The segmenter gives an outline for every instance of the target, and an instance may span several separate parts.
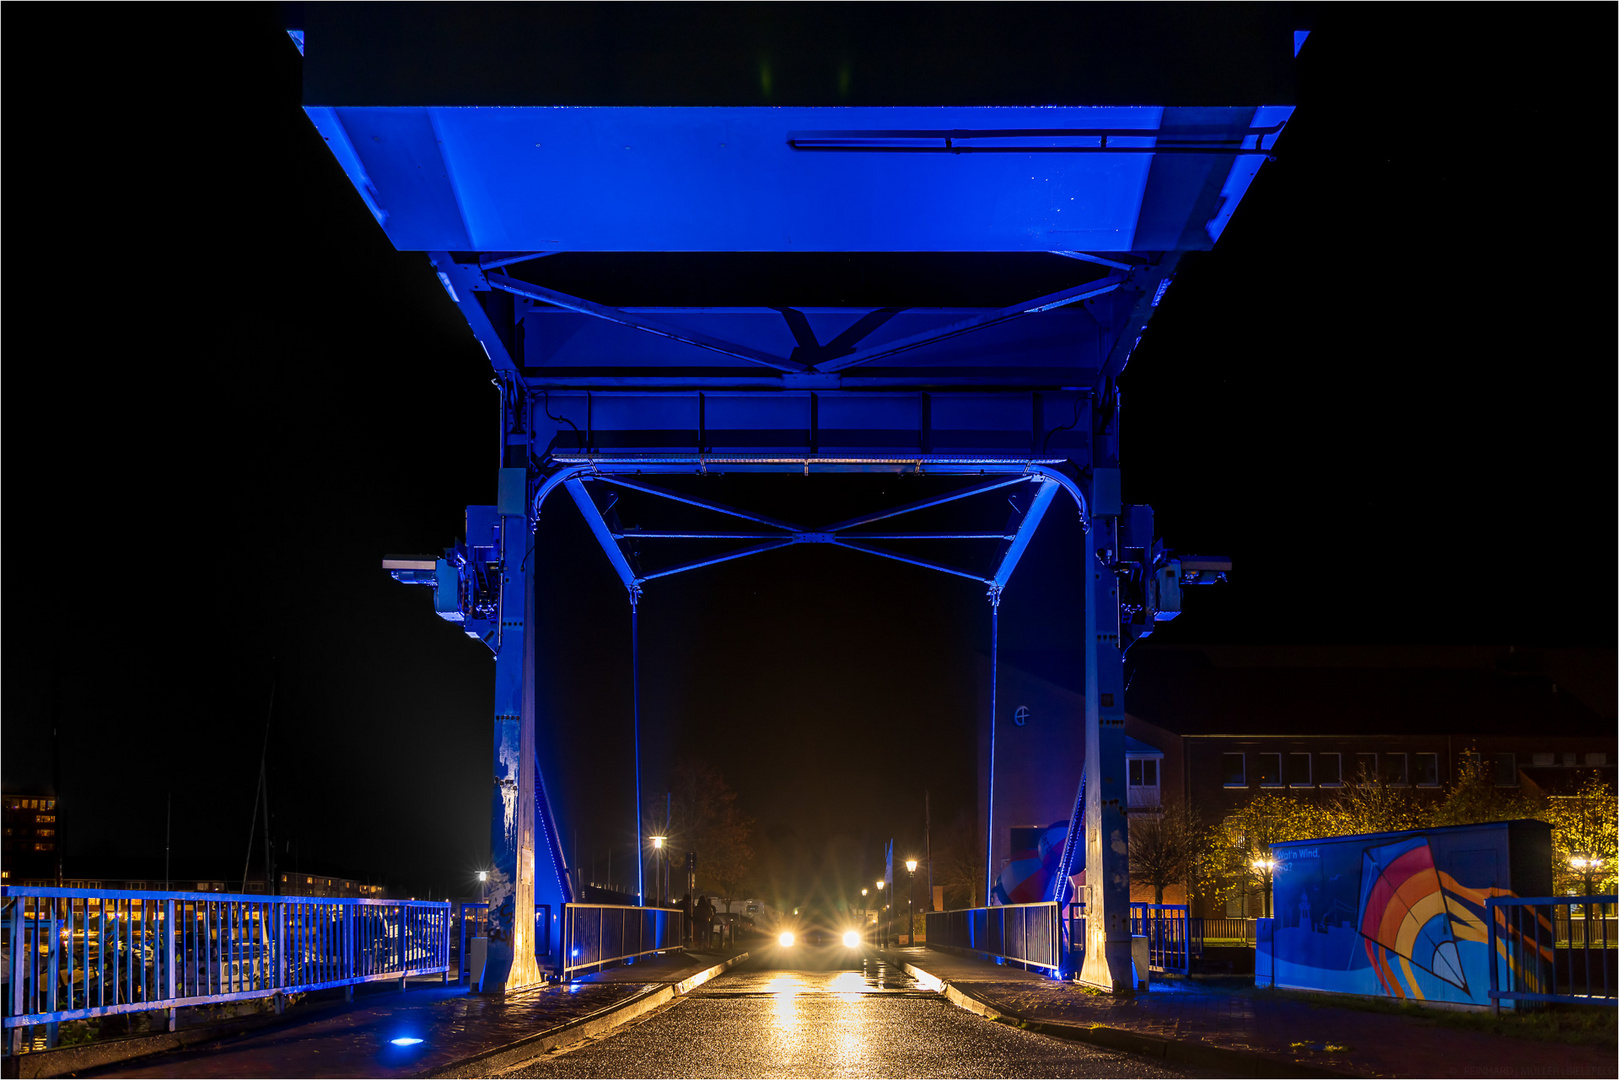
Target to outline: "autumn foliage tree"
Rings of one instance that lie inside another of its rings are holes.
[[[1189,895],[1195,891],[1193,883],[1198,879],[1199,859],[1206,846],[1206,828],[1195,808],[1180,802],[1167,808],[1160,814],[1132,816],[1129,827],[1129,865],[1132,882],[1154,889],[1154,903],[1163,904],[1166,887],[1179,884],[1186,888]]]

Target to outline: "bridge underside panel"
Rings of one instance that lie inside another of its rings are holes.
[[[333,107],[309,105],[307,109],[392,240],[401,250],[772,251],[1125,251],[1210,248],[1218,234],[1223,194],[1250,177],[1292,110],[1288,107],[750,108]]]

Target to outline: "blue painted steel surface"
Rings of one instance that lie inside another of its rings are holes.
[[[1085,580],[1086,762],[1099,762],[1070,819],[1085,824],[1088,912],[1084,981],[1115,991],[1130,986],[1123,771],[1105,764],[1123,760],[1123,650],[1179,611],[1183,568],[1153,535],[1151,510],[1119,499],[1117,381],[1173,278],[1181,252],[1212,247],[1275,145],[1292,108],[1247,75],[1254,56],[1287,55],[1284,36],[1249,55],[1226,41],[1201,61],[1243,89],[1217,104],[1130,92],[1076,101],[1068,88],[1039,107],[998,98],[924,106],[897,101],[762,100],[757,97],[621,100],[621,86],[652,86],[626,74],[551,98],[530,88],[512,98],[404,97],[351,14],[331,16],[338,50],[323,55],[319,27],[308,36],[318,89],[305,108],[370,213],[400,250],[422,250],[490,362],[501,390],[502,494],[500,508],[469,508],[467,539],[437,558],[388,566],[399,580],[435,586],[435,609],[496,651],[497,684],[490,985],[515,988],[531,978],[517,910],[571,899],[555,821],[535,759],[531,568],[523,554],[549,493],[565,485],[633,602],[658,578],[800,543],[829,543],[980,582],[998,598],[1060,485],[1075,497],[1087,538],[1075,556]],[[995,253],[1062,264],[1064,279],[1012,304],[1002,294],[977,306],[859,303],[844,307],[617,306],[558,287],[552,252],[631,253],[771,253],[800,260],[808,253]],[[856,531],[916,506],[818,528],[782,522],[634,478],[713,472],[924,472],[975,478],[948,499],[1015,484],[1014,517],[1002,530],[955,530],[999,542],[981,570],[884,546],[937,534]],[[748,546],[645,570],[625,541],[690,537],[684,530],[624,527],[595,500],[611,484],[716,511],[761,527],[722,534]],[[465,56],[461,38],[407,33],[406,51]]]
[[[1485,921],[1488,926],[1489,999],[1498,1010],[1502,1002],[1548,1002],[1619,1005],[1619,937],[1611,915],[1619,896],[1605,895],[1518,898],[1495,896],[1485,900]]]
[[[345,899],[205,893],[86,890],[5,886],[0,924],[7,960],[3,1026],[16,1032],[27,1026],[141,1011],[217,1003],[448,972],[450,905],[442,902]],[[22,1043],[16,1034],[8,1044],[13,1053]]]
[[[569,904],[564,909],[562,923],[562,977],[567,980],[582,972],[601,969],[612,964],[628,962],[681,948],[683,935],[682,912],[676,908],[634,907],[615,905]]]
[[[311,118],[396,248],[435,251],[1098,251],[1179,250],[1210,247],[1241,196],[1293,110],[1289,106],[1182,109],[1161,107],[919,108],[689,108],[369,107],[322,101],[305,105]],[[973,130],[972,147],[1000,152],[907,152],[944,136],[872,136],[872,132]],[[845,149],[800,149],[814,132],[821,147],[841,142]]]

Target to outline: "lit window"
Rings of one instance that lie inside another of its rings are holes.
[[[43,823],[54,823],[56,819],[54,814],[42,814],[36,816],[36,822]]]
[[[1258,757],[1260,787],[1276,787],[1282,785],[1282,773],[1281,769],[1282,755],[1278,753],[1260,753]]]
[[[54,836],[55,829],[39,829],[35,830],[37,836],[43,837]]]
[[[1287,764],[1287,782],[1290,787],[1312,787],[1311,756],[1308,752],[1295,752],[1288,755]]]
[[[1318,754],[1316,763],[1318,772],[1320,786],[1342,786],[1342,754],[1337,752]]]
[[[312,880],[314,880],[310,877],[306,877],[306,884],[312,884]]]
[[[1224,753],[1222,759],[1223,783],[1225,787],[1247,787],[1245,771],[1245,755],[1241,753]]]
[[[1435,753],[1416,753],[1415,758],[1415,778],[1417,786],[1424,787],[1438,787],[1440,783],[1439,772],[1439,755]]]
[[[55,805],[55,799],[45,800],[45,809],[54,809]]]
[[[48,851],[53,850],[53,844],[48,842],[44,843],[34,843],[34,851]]]

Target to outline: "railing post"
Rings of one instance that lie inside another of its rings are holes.
[[[168,997],[172,1000],[181,996],[177,981],[176,950],[175,943],[176,913],[175,900],[167,899],[164,922],[164,945],[165,969],[168,979]],[[177,1008],[172,1006],[167,1009],[167,1027],[170,1032],[176,1031],[177,1015]],[[88,905],[86,905],[86,939],[88,939]]]
[[[26,950],[24,912],[27,900],[26,896],[17,896],[12,899],[11,954],[10,988],[11,992],[10,1013],[14,1016],[24,1015],[23,968],[22,960]],[[21,1054],[22,1027],[18,1026],[11,1029],[8,1039],[8,1050],[11,1055]]]

